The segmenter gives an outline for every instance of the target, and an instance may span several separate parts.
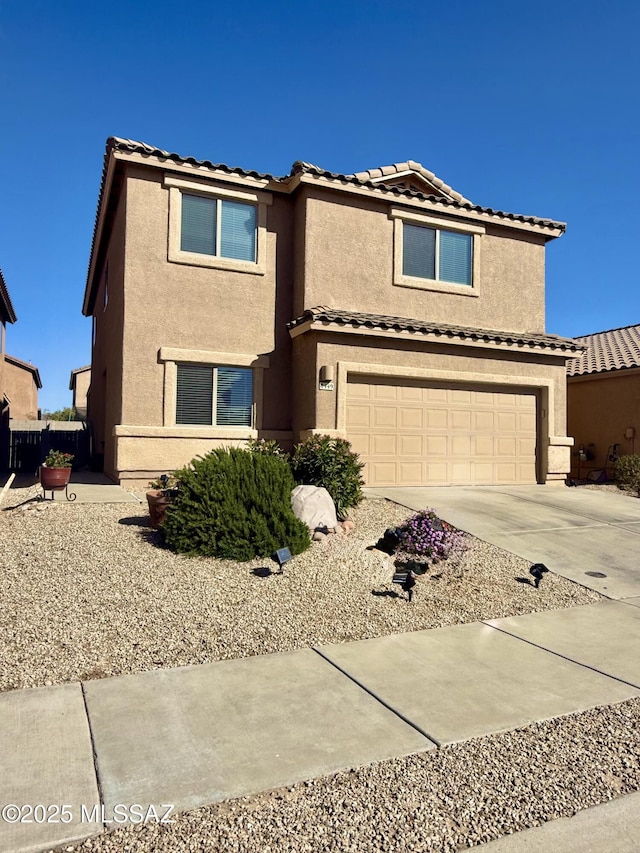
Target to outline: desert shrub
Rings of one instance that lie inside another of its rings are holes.
[[[293,555],[303,552],[310,544],[308,528],[293,514],[291,507],[291,491],[294,486],[292,474],[286,461],[275,456],[252,452],[238,448],[217,448],[203,457],[197,457],[185,468],[175,473],[180,482],[178,494],[168,509],[163,528],[166,544],[175,551],[188,554],[220,557],[245,561],[257,556],[269,556],[277,549],[288,545]]]
[[[288,461],[289,454],[280,446],[276,440],[270,439],[250,439],[247,444],[247,449],[253,453],[270,456],[274,456]]]
[[[351,450],[351,444],[347,440],[326,435],[318,435],[309,438],[295,447],[291,461],[291,467],[296,483],[324,487],[332,497],[339,517],[344,518],[347,511],[360,503],[363,498],[361,487],[364,482],[360,474],[365,464],[359,461],[359,456]]]
[[[627,454],[619,458],[615,464],[614,475],[615,480],[619,488],[624,489],[630,489],[636,491],[640,496],[640,454]]]
[[[452,556],[459,557],[467,547],[465,538],[462,532],[440,520],[432,509],[424,509],[406,520],[396,531],[399,538],[399,548],[406,553],[428,558],[433,562],[444,560]]]

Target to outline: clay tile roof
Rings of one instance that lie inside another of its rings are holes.
[[[6,285],[3,274],[0,268],[0,320],[3,322],[15,323],[17,319]]]
[[[399,173],[413,172],[425,179],[450,200],[466,204],[471,204],[471,202],[446,184],[432,172],[424,167],[418,162],[410,160],[405,162],[396,163],[388,166],[384,166],[355,173],[354,177],[361,181],[377,181],[383,178],[387,178]]]
[[[356,312],[320,306],[305,311],[302,315],[289,323],[287,328],[292,329],[309,320],[348,326],[384,330],[407,331],[438,336],[443,338],[513,344],[530,347],[543,347],[573,353],[579,352],[582,347],[574,340],[554,335],[524,332],[520,333],[489,330],[399,317]]]
[[[640,324],[624,327],[583,336],[577,337],[576,340],[587,348],[582,358],[570,360],[567,365],[567,375],[574,376],[607,372],[640,367]]]
[[[5,361],[15,366],[28,371],[32,373],[35,384],[39,389],[42,388],[42,384],[38,368],[30,363],[17,358],[6,353],[5,354]]]

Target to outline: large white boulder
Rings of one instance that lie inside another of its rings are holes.
[[[308,526],[311,531],[321,528],[334,529],[338,524],[334,502],[326,488],[309,485],[299,485],[292,490],[291,497],[291,503],[294,514]]]

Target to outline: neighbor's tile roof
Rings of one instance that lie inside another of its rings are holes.
[[[534,333],[519,333],[481,329],[392,316],[356,312],[319,306],[305,311],[302,315],[289,323],[287,328],[292,329],[308,321],[317,321],[361,328],[366,328],[384,330],[407,331],[440,336],[444,338],[513,344],[531,347],[540,346],[575,353],[581,350],[580,345],[575,340],[553,335]]]
[[[8,291],[1,268],[0,268],[0,316],[4,322],[15,323],[17,319]]]
[[[567,363],[567,372],[568,376],[574,376],[613,371],[640,367],[640,323],[620,328],[577,337],[576,340],[587,348],[582,358],[573,359]]]

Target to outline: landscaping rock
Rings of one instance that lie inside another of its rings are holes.
[[[312,535],[312,541],[320,542],[324,541],[327,537],[327,533],[326,533],[321,530],[315,530]]]
[[[306,485],[300,485],[293,489],[291,496],[291,503],[294,514],[308,526],[311,531],[321,528],[331,529],[336,527],[338,523],[334,503],[328,491],[321,487]]]

